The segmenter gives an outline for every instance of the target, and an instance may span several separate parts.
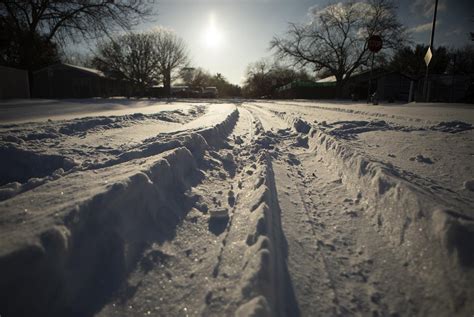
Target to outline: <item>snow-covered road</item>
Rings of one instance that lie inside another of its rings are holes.
[[[22,103],[23,115],[11,104],[0,110],[5,116],[0,131],[0,315],[97,316],[337,316],[358,315],[387,316],[471,316],[474,310],[474,108],[464,105],[409,104],[372,106],[361,104],[296,101],[183,101],[170,103],[147,101],[123,101],[120,107],[113,101],[75,101],[71,109],[63,110],[54,102]],[[50,116],[34,107],[48,107]]]

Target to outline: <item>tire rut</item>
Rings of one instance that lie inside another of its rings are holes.
[[[241,182],[246,176],[240,153],[245,152],[253,139],[245,138],[243,145],[235,138],[247,134],[253,135],[250,114],[241,111],[241,116],[228,139],[229,143],[224,142],[221,148],[210,150],[200,165],[201,170],[206,174],[202,183],[185,193],[194,204],[189,206],[189,210],[172,239],[160,244],[154,244],[145,251],[141,261],[124,286],[102,310],[99,316],[113,316],[118,314],[169,315],[197,316],[209,311],[207,307],[215,298],[214,294],[219,287],[223,257],[229,245],[229,235],[234,223],[235,209],[239,206]],[[228,220],[210,221],[210,214],[216,209],[228,209]]]

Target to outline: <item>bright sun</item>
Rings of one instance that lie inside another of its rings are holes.
[[[203,36],[203,40],[206,46],[214,49],[219,47],[222,41],[222,35],[217,25],[216,20],[215,14],[211,13],[208,25],[204,32]]]

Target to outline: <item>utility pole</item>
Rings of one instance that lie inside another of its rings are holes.
[[[429,100],[429,89],[428,85],[429,71],[429,65],[434,47],[433,48],[434,42],[434,38],[436,22],[437,10],[438,4],[438,0],[435,0],[434,14],[433,17],[432,29],[429,48],[425,56],[425,61],[427,66],[424,85],[424,93],[425,101],[428,102]]]

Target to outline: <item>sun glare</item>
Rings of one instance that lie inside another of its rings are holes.
[[[222,34],[217,25],[215,13],[211,13],[209,17],[209,20],[208,25],[204,32],[203,37],[203,41],[207,47],[212,48],[214,49],[219,47],[221,45],[222,39]]]

